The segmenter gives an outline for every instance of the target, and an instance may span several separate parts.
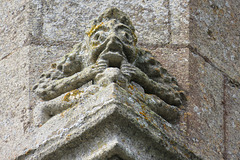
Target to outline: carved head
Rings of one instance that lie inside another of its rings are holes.
[[[122,61],[122,60],[126,60],[131,63],[133,63],[137,55],[136,51],[136,47],[137,39],[135,34],[135,30],[128,16],[124,13],[116,8],[108,9],[96,19],[93,22],[92,27],[87,33],[87,44],[88,54],[90,54],[90,59],[91,63],[95,63],[99,58],[107,60],[109,62],[109,66],[119,67]]]

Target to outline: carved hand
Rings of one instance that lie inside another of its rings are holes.
[[[125,61],[123,61],[121,67],[121,72],[127,77],[130,82],[130,80],[134,81],[143,87],[146,93],[155,94],[169,104],[178,106],[181,105],[182,102],[181,101],[180,94],[176,91],[171,88],[165,84],[163,83],[159,83],[155,81],[148,77],[148,75],[146,74],[138,68],[129,63]]]
[[[129,81],[133,79],[133,78],[137,73],[136,74],[137,68],[125,60],[123,60],[121,64],[121,68],[120,68],[122,73]]]
[[[98,59],[96,63],[88,67],[92,68],[91,69],[89,73],[91,75],[85,75],[88,76],[92,77],[92,79],[99,73],[103,72],[108,66],[108,61],[103,59]]]

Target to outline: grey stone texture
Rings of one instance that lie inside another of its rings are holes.
[[[190,23],[190,31],[191,33],[189,37],[191,41],[191,46],[199,52],[203,56],[209,59],[214,65],[231,78],[239,82],[240,80],[240,69],[239,51],[240,53],[239,27],[240,23],[239,18],[240,11],[239,10],[240,2],[235,0],[228,0],[230,1],[220,0],[206,1],[190,1],[190,10],[191,14]]]
[[[28,27],[27,22],[28,18],[27,7],[26,1],[22,0],[23,1],[1,1],[0,4],[0,69],[0,75],[1,79],[0,86],[0,126],[1,130],[0,135],[0,159],[13,159],[14,156],[9,157],[11,153],[12,149],[11,148],[19,142],[25,134],[29,124],[29,114],[30,116],[29,107],[29,60],[28,56],[29,52],[29,46],[25,45],[28,33]]]
[[[189,83],[190,81],[188,103],[189,105],[185,114],[183,118],[187,118],[187,134],[192,138],[189,138],[189,144],[193,145],[196,152],[200,152],[199,154],[204,156],[208,159],[220,159],[223,157],[222,153],[224,145],[223,138],[224,140],[223,123],[223,114],[224,110],[222,102],[223,98],[223,75],[218,70],[214,68],[209,64],[204,61],[204,59],[192,52],[190,55],[190,62],[189,69],[190,67]]]
[[[226,99],[224,111],[225,117],[225,133],[224,131],[225,137],[226,149],[227,155],[229,159],[238,159],[240,156],[239,148],[240,144],[240,136],[239,132],[240,128],[240,108],[239,110],[240,103],[239,99],[240,89],[239,84],[233,83],[227,79],[226,78],[225,91]]]
[[[172,125],[180,130],[174,129],[171,133],[188,148],[204,159],[239,159],[239,103],[239,85],[240,81],[239,50],[239,8],[240,2],[236,0],[196,0],[130,1],[82,1],[78,0],[64,1],[58,0],[50,1],[46,0],[12,1],[2,0],[0,4],[0,77],[0,130],[0,159],[14,159],[24,153],[33,153],[29,149],[44,141],[48,136],[53,139],[55,134],[60,137],[60,133],[52,132],[44,128],[34,126],[33,113],[34,108],[40,100],[32,91],[32,87],[37,81],[42,72],[47,70],[50,64],[71,51],[74,44],[81,42],[84,36],[84,32],[90,25],[89,21],[111,6],[117,7],[129,15],[136,29],[136,34],[138,38],[138,45],[151,51],[167,70],[176,77],[187,93],[188,105],[184,107],[185,113],[181,117],[180,123]],[[60,124],[52,125],[52,130],[57,129]],[[112,144],[120,141],[113,138]],[[69,135],[62,132],[67,140]],[[169,127],[165,125],[159,127],[160,129]],[[114,159],[119,155],[112,155]],[[62,115],[56,115],[59,119]],[[111,134],[108,128],[107,133]],[[115,150],[119,150],[119,146]]]
[[[42,73],[39,79],[39,82],[34,85],[32,90],[43,100],[48,102],[39,104],[34,110],[38,110],[34,115],[34,119],[38,119],[38,125],[42,125],[51,117],[62,112],[71,106],[75,106],[76,103],[80,103],[78,99],[69,99],[73,93],[68,93],[69,91],[76,90],[75,92],[80,92],[79,88],[85,89],[88,85],[97,86],[106,86],[111,83],[115,83],[123,88],[127,89],[128,83],[133,82],[137,83],[143,91],[143,94],[152,94],[156,96],[148,96],[152,101],[146,100],[147,105],[153,108],[156,113],[160,115],[168,121],[176,121],[179,117],[179,107],[184,103],[185,99],[184,92],[179,87],[174,77],[173,77],[162,67],[160,63],[156,61],[151,53],[136,46],[137,40],[134,27],[131,21],[127,15],[116,8],[109,8],[93,21],[92,26],[87,33],[83,42],[75,45],[73,51],[67,54],[59,61],[52,64],[49,70]],[[60,103],[54,99],[65,93],[67,93],[65,96],[65,101],[70,102],[65,104],[62,102]]]
[[[53,159],[108,159],[115,155],[123,159],[144,159],[148,160],[169,159],[200,159],[190,151],[187,147],[183,145],[183,138],[177,133],[176,128],[152,111],[146,101],[148,95],[139,90],[139,86],[128,84],[127,89],[122,88],[117,84],[112,82],[106,86],[93,85],[78,93],[72,96],[81,100],[78,104],[51,118],[43,125],[30,134],[24,141],[30,141],[24,144],[26,151],[19,151],[20,155],[17,159],[44,159],[48,160]],[[111,70],[116,68],[107,68]],[[64,97],[60,100],[64,101]]]
[[[34,125],[37,129],[27,138],[30,143],[25,145],[28,151],[18,151],[22,154],[16,158],[18,159],[113,159],[117,157],[123,159],[190,159],[200,159],[182,143],[184,139],[176,132],[176,127],[171,124],[178,122],[181,110],[179,108],[184,102],[184,94],[179,88],[175,79],[154,59],[149,51],[142,50],[136,46],[136,38],[132,24],[128,16],[116,8],[109,8],[94,21],[92,27],[85,38],[85,42],[75,45],[73,51],[66,55],[58,62],[51,64],[51,69],[43,73],[39,78],[39,82],[34,85],[33,90],[43,101],[38,102],[34,107],[33,115]],[[44,134],[47,128],[49,133]]]
[[[200,1],[190,1],[189,5],[190,13],[189,31],[190,49],[194,54],[201,57],[205,61],[201,65],[203,68],[202,72],[212,73],[201,78],[201,74],[195,74],[194,68],[190,74],[196,75],[196,81],[200,89],[197,94],[191,94],[197,96],[201,103],[197,104],[195,103],[198,108],[201,104],[203,106],[195,111],[207,112],[203,116],[210,116],[196,121],[200,123],[205,123],[205,129],[201,130],[205,135],[201,138],[205,144],[201,145],[201,141],[197,142],[200,146],[206,149],[206,159],[239,159],[239,154],[235,151],[239,149],[237,143],[239,143],[239,130],[236,126],[233,130],[234,123],[238,121],[236,117],[238,116],[239,108],[234,106],[239,106],[239,97],[234,99],[232,96],[238,96],[240,79],[239,42],[239,26],[240,22],[239,17],[239,10],[240,2],[235,0],[223,1],[225,0],[204,0]],[[192,131],[197,131],[198,129],[192,125],[194,129],[188,129]],[[196,83],[191,82],[190,84],[195,85],[194,88],[196,88]],[[209,150],[205,147],[209,145]],[[207,111],[211,109],[211,113]],[[194,110],[194,105],[191,110]],[[188,120],[192,123],[191,119]],[[207,125],[209,128],[207,131]]]

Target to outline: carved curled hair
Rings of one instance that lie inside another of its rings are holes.
[[[128,15],[118,9],[114,7],[110,8],[104,11],[98,18],[94,20],[92,25],[95,26],[99,25],[100,24],[105,21],[107,21],[113,19],[114,19],[128,26],[129,26],[130,29],[134,32],[135,32],[135,29]]]

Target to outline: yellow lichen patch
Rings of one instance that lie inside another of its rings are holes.
[[[86,33],[89,37],[91,36],[96,26],[97,25],[93,25],[91,29]]]
[[[130,85],[127,87],[133,90],[135,88],[131,85]]]
[[[145,117],[146,115],[144,111],[142,112],[138,112]]]
[[[163,126],[164,130],[168,131],[168,129],[166,125],[167,124],[163,124]]]
[[[97,42],[92,42],[91,45],[94,49],[95,48],[101,43]]]
[[[147,116],[145,111],[141,111],[143,112],[138,112],[145,117],[143,118],[147,120],[150,121],[150,120]]]
[[[75,98],[76,99],[78,95],[79,97],[82,92],[83,94],[83,91],[80,91],[76,89],[74,90],[73,90],[65,94],[64,98],[63,96],[63,101],[69,102],[71,100],[70,97],[73,98]]]
[[[87,32],[87,35],[90,37],[94,31],[101,27],[103,24],[103,22],[102,22],[98,25],[93,25],[91,29]]]
[[[51,64],[51,68],[56,69],[56,63],[52,63],[54,64]]]
[[[143,94],[140,94],[141,97],[144,98]]]
[[[67,92],[63,98],[63,101],[69,102],[70,101],[69,98],[71,94],[68,92],[68,94]]]
[[[158,68],[154,68],[154,70],[157,70],[155,71],[160,72],[160,69]]]
[[[30,154],[31,149],[30,151],[30,149],[26,151],[25,154],[26,155]]]
[[[66,136],[66,140],[69,140],[71,136],[71,134],[69,134]]]
[[[71,92],[71,96],[76,96],[81,94],[82,93],[84,92],[82,91],[80,91],[76,89],[72,91]]]
[[[129,91],[129,94],[133,95],[133,93]]]
[[[63,112],[60,114],[62,118],[64,117],[64,113]]]

